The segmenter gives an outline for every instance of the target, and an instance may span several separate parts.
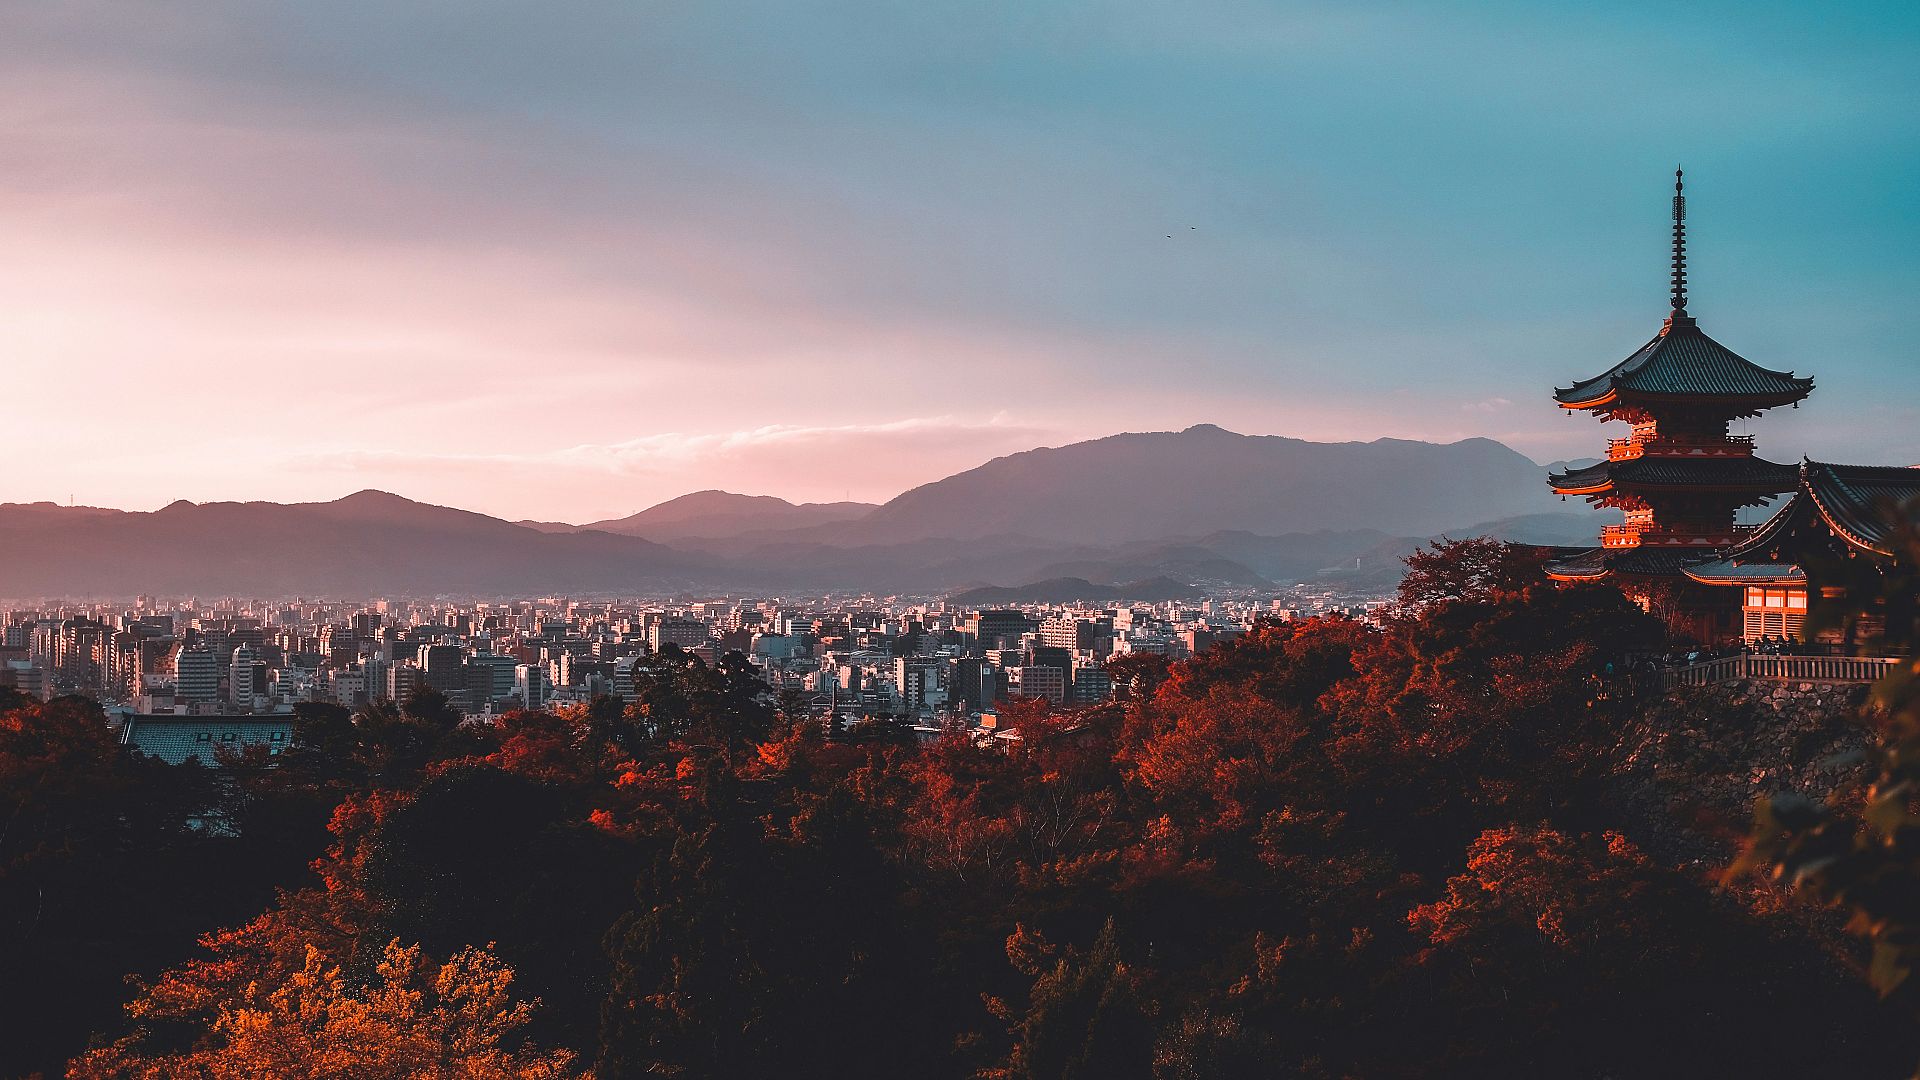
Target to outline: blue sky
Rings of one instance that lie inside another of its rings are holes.
[[[333,3],[19,3],[0,11],[0,293],[0,340],[16,391],[14,445],[83,443],[0,478],[0,501],[45,498],[147,508],[178,498],[326,499],[368,485],[505,515],[592,520],[710,485],[801,499],[881,498],[1000,453],[1110,433],[1211,424],[1325,440],[1494,436],[1541,460],[1592,453],[1611,432],[1553,408],[1548,391],[1625,357],[1665,316],[1666,202],[1675,163],[1688,169],[1694,313],[1708,332],[1760,364],[1817,375],[1809,403],[1751,425],[1771,457],[1920,462],[1918,10],[1906,5],[1590,5]]]

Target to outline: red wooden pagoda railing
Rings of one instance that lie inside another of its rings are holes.
[[[1644,437],[1637,435],[1633,437],[1610,439],[1608,445],[1608,458],[1615,461],[1633,459],[1647,455],[1666,456],[1739,457],[1752,455],[1755,446],[1753,437],[1748,435],[1709,436],[1659,435]]]
[[[1629,522],[1624,524],[1606,525],[1602,531],[1602,546],[1613,548],[1652,546],[1697,548],[1705,551],[1720,547],[1730,546],[1755,526],[1737,525],[1728,529],[1711,531],[1660,529],[1650,522]]]

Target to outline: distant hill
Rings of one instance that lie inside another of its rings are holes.
[[[139,593],[278,596],[459,595],[526,595],[544,592],[665,590],[717,579],[712,563],[645,540],[599,532],[548,534],[476,513],[419,503],[389,493],[364,491],[331,502],[299,504],[177,502],[151,514],[46,505],[0,503],[0,597],[129,596]]]
[[[527,519],[523,519],[511,523],[517,526],[545,533],[570,533],[579,531],[581,526],[560,522],[539,521]]]
[[[774,592],[858,590],[936,595],[985,583],[1078,580],[1100,591],[1164,579],[1180,587],[1260,589],[1321,580],[1372,584],[1397,580],[1399,557],[1430,535],[1488,535],[1531,543],[1588,544],[1604,517],[1557,501],[1544,485],[1542,468],[1498,443],[1478,438],[1444,445],[1396,440],[1335,444],[1237,434],[1203,425],[1183,431],[1124,435],[1011,455],[908,492],[880,507],[854,502],[810,504],[717,491],[693,492],[626,517],[579,526],[556,522],[511,522],[369,490],[327,503],[176,503],[152,514],[44,503],[0,505],[0,596],[261,595],[523,595],[564,592],[666,593],[691,589]]]
[[[1458,537],[1483,536],[1509,542],[1547,546],[1594,546],[1598,544],[1602,525],[1618,522],[1622,516],[1616,511],[1595,511],[1582,506],[1578,511],[1525,515],[1482,523],[1449,535]]]
[[[1599,463],[1604,459],[1596,457],[1585,457],[1573,459],[1564,459],[1548,463],[1543,466],[1543,470],[1549,473],[1557,473],[1577,471]]]
[[[666,542],[694,538],[724,538],[847,522],[864,518],[877,508],[874,504],[855,502],[812,503],[796,504],[776,497],[743,495],[717,490],[705,490],[684,495],[623,518],[605,520],[578,527]]]
[[[1081,578],[1066,577],[1039,581],[1013,587],[980,587],[949,595],[948,601],[971,606],[1022,604],[1060,604],[1078,602],[1126,601],[1155,602],[1193,598],[1201,594],[1199,589],[1164,577],[1113,585],[1098,585]]]
[[[1538,464],[1497,442],[1480,438],[1445,444],[1388,439],[1362,443],[1318,443],[1275,436],[1247,436],[1203,424],[1178,432],[1134,433],[1010,455],[902,494],[853,524],[816,530],[816,538],[835,542],[856,534],[869,542],[1016,535],[1064,541],[1094,539],[1117,544],[1236,530],[1273,536],[1307,530],[1377,530],[1390,535],[1428,535],[1464,520],[1490,520],[1547,511],[1555,506]]]
[[[1328,530],[1267,536],[1241,531],[1221,531],[1199,539],[1194,544],[1224,558],[1234,560],[1273,582],[1287,584],[1312,579],[1318,570],[1392,539],[1389,534],[1373,529],[1338,531]]]

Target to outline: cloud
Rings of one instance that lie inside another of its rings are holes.
[[[1461,410],[1466,411],[1484,413],[1494,413],[1510,407],[1513,403],[1510,399],[1497,396],[1461,405]]]

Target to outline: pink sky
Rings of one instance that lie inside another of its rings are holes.
[[[1523,252],[1473,240],[1471,225],[1402,211],[1391,185],[1365,215],[1333,209],[1405,168],[1387,160],[1371,182],[1341,156],[1380,150],[1328,144],[1324,155],[1241,161],[1236,131],[1202,146],[1187,115],[1156,117],[1115,88],[1112,109],[1039,78],[1001,87],[981,67],[943,83],[882,48],[811,63],[718,25],[650,27],[693,43],[678,50],[557,16],[539,27],[462,25],[458,49],[435,51],[448,26],[371,7],[366,31],[308,8],[205,15],[76,2],[0,12],[0,341],[10,405],[0,501],[56,500],[149,510],[176,499],[321,500],[369,486],[512,518],[597,520],[710,486],[800,500],[881,499],[1005,453],[1113,433],[1209,424],[1320,440],[1493,436],[1541,460],[1593,453],[1607,432],[1559,416],[1546,392],[1623,356],[1657,325],[1659,208],[1637,168],[1617,177],[1623,215],[1650,219],[1627,245],[1606,225],[1535,205],[1562,234]],[[1804,412],[1755,427],[1777,458],[1857,443],[1854,456],[1920,455],[1920,410],[1836,369],[1832,354],[1795,364],[1833,303],[1832,282],[1774,296],[1759,268],[1709,329],[1763,363],[1814,369],[1824,390]],[[1182,60],[1245,84],[1181,86],[1226,117],[1261,100],[1267,63],[1293,46],[1195,30],[1179,42]],[[1027,70],[1019,36],[952,46],[996,52],[1010,72]],[[1909,323],[1853,328],[1896,353]],[[1477,195],[1452,195],[1462,214],[1488,212]],[[1499,293],[1534,289],[1531,308]],[[1498,290],[1475,278],[1517,275]]]

